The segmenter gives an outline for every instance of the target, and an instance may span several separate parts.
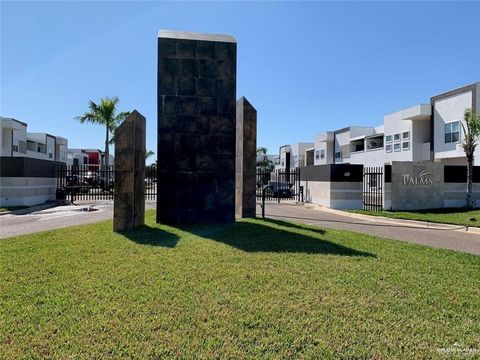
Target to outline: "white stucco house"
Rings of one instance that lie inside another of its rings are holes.
[[[280,148],[280,168],[286,168],[287,157],[290,157],[290,168],[313,165],[336,164],[362,164],[366,166],[381,166],[397,161],[429,161],[440,162],[446,165],[466,165],[466,158],[461,144],[465,134],[461,124],[465,125],[463,118],[465,110],[469,108],[478,113],[480,108],[480,81],[472,84],[431,97],[430,102],[419,104],[384,115],[383,123],[375,127],[367,126],[352,126],[335,130],[322,132],[315,136],[314,143],[300,143],[289,145],[285,145]],[[480,166],[480,146],[476,149],[474,166]]]
[[[55,199],[56,179],[56,164],[61,163],[66,163],[67,159],[68,139],[46,133],[31,133],[27,131],[28,124],[13,118],[0,117],[0,129],[1,133],[0,140],[0,206],[32,205]]]

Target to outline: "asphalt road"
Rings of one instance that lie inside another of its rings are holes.
[[[266,216],[269,217],[329,228],[353,231],[390,239],[395,239],[423,245],[460,251],[480,255],[480,235],[467,232],[443,228],[432,224],[427,227],[421,227],[405,224],[388,222],[378,218],[374,218],[366,220],[331,212],[327,210],[309,208],[304,206],[286,204],[266,203]],[[91,211],[79,211],[89,204],[82,204],[82,206],[67,206],[48,209],[25,215],[17,215],[9,214],[0,216],[0,238],[3,238],[53,229],[97,222],[112,219],[113,215],[112,202],[94,206],[99,210]],[[148,203],[146,208],[155,208],[154,203]],[[261,214],[260,206],[257,206],[257,217]]]
[[[368,220],[355,218],[347,215],[343,215],[326,210],[309,208],[304,206],[285,204],[267,203],[265,208],[267,217],[280,219],[329,228],[353,231],[390,239],[394,239],[439,248],[455,250],[480,255],[480,234],[476,233],[466,232],[463,227],[453,227],[457,230],[443,228],[434,224],[423,227],[413,226],[408,224],[396,223],[384,221],[378,218],[372,218]],[[260,213],[259,206],[256,213]]]
[[[0,216],[0,238],[4,238],[31,233],[91,223],[108,220],[113,218],[113,206],[102,207],[95,211],[81,211],[82,207],[68,206],[62,206],[23,215],[17,215],[9,214]]]
[[[79,203],[78,206],[60,206],[23,215],[18,215],[8,214],[0,216],[0,239],[15,236],[73,226],[105,221],[113,218],[113,201],[107,201],[105,202],[87,202]],[[145,204],[147,209],[155,208],[155,203],[150,201]],[[85,211],[86,208],[92,207],[97,210],[91,211]]]

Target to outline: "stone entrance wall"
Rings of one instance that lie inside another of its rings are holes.
[[[236,192],[235,196],[236,208],[236,218],[255,217],[256,213],[256,133],[257,113],[254,107],[243,97],[237,101],[236,108]]]
[[[160,31],[158,38],[158,143],[157,222],[169,224],[182,224],[200,222],[233,222],[235,218],[235,127],[236,97],[236,40],[231,36],[165,31]]]
[[[441,208],[444,206],[443,202],[443,188],[444,182],[443,165],[431,162],[392,162],[392,173],[390,191],[391,210],[416,210]]]
[[[113,225],[114,231],[130,231],[144,225],[145,201],[145,171],[146,121],[142,115],[134,110],[122,124],[115,130],[115,158],[114,201],[114,216]]]

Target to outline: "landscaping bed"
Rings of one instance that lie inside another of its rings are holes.
[[[480,262],[478,256],[342,231],[338,231],[274,220],[241,220],[234,225],[198,226],[179,229],[155,224],[155,212],[147,211],[145,228],[129,234],[113,234],[111,221],[0,240],[0,346],[3,358],[272,358],[437,358],[443,349],[455,346],[479,351],[480,315]]]

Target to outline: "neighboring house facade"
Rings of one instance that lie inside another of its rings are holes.
[[[68,154],[67,165],[105,165],[105,152],[98,149],[86,149],[72,148],[68,150]],[[112,166],[114,165],[114,156],[110,154],[109,157],[109,165]]]
[[[306,166],[306,157],[305,153],[307,149],[313,148],[314,144],[312,143],[296,143],[289,145],[285,145],[280,147],[279,156],[279,163],[277,167],[282,169],[287,168],[294,168]]]
[[[67,157],[68,139],[45,133],[28,133],[27,124],[13,118],[0,117],[0,128],[1,132],[0,143],[1,154],[0,161],[0,206],[17,206],[22,205],[26,206],[43,203],[46,201],[55,199],[56,179],[56,166],[60,163],[66,163]]]
[[[373,127],[352,126],[332,131],[323,132],[317,135],[313,144],[305,143],[285,145],[280,148],[280,168],[286,168],[287,156],[290,160],[290,168],[314,165],[337,164],[361,164],[365,166],[381,166],[397,161],[429,161],[440,162],[446,165],[466,165],[466,160],[462,145],[462,141],[465,135],[463,130],[465,110],[469,108],[478,113],[480,106],[480,81],[473,84],[431,97],[430,104],[420,104],[391,113],[384,116],[383,124]],[[480,166],[480,146],[476,148],[474,166]],[[303,144],[303,157],[298,157],[299,161],[295,162],[295,157],[298,153],[299,144]]]
[[[470,108],[478,114],[480,110],[480,82],[431,97],[432,119],[431,127],[433,143],[431,146],[434,161],[450,165],[463,165],[467,164],[463,148],[461,144],[465,134],[462,127],[465,126],[464,115],[465,109]],[[474,165],[480,166],[480,148],[478,145],[475,152]]]
[[[363,204],[369,205],[373,202],[384,209],[403,210],[413,210],[444,207],[465,207],[467,168],[467,161],[462,145],[465,134],[464,114],[466,109],[471,109],[478,114],[480,110],[480,82],[472,84],[431,97],[429,103],[419,104],[385,115],[381,125],[374,127],[353,126],[331,131],[322,132],[315,137],[313,147],[305,149],[305,163],[298,166],[307,166],[300,171],[300,181],[306,201],[334,208],[362,208]],[[480,205],[480,146],[477,146],[474,156],[473,183],[473,199]],[[279,152],[283,155],[280,167],[285,168],[284,161],[292,150],[292,145],[284,145]]]

